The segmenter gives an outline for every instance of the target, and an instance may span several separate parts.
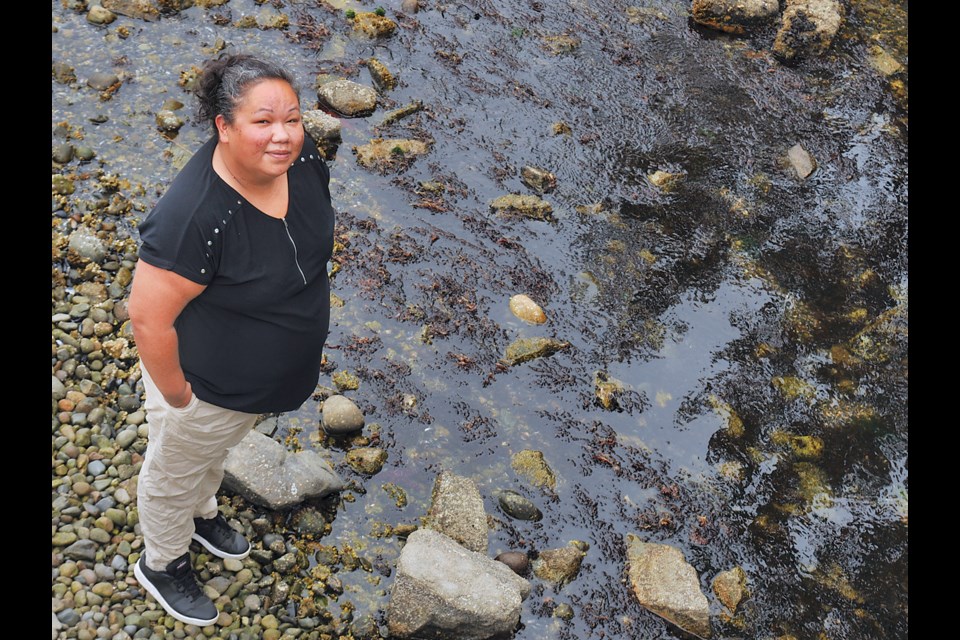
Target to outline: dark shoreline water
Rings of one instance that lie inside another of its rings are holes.
[[[907,630],[907,221],[906,2],[851,2],[845,26],[827,55],[786,66],[771,58],[772,28],[738,39],[692,26],[687,2],[654,2],[654,15],[632,22],[627,2],[423,2],[419,13],[399,18],[400,2],[381,4],[401,25],[392,38],[372,43],[351,35],[341,9],[371,10],[376,5],[231,1],[219,8],[194,7],[151,23],[125,18],[101,28],[54,2],[53,60],[75,68],[76,84],[53,84],[53,123],[68,122],[98,154],[93,164],[54,166],[54,174],[114,173],[132,209],[119,217],[92,212],[135,239],[135,220],[149,210],[179,165],[209,135],[188,116],[193,104],[177,80],[210,54],[217,40],[283,59],[302,81],[304,106],[316,107],[313,78],[326,72],[369,84],[369,72],[357,61],[375,54],[401,81],[371,118],[343,120],[343,143],[330,169],[342,251],[332,290],[347,303],[332,314],[328,373],[345,370],[359,376],[360,388],[348,393],[376,425],[389,458],[385,469],[369,480],[351,474],[340,451],[317,440],[317,402],[277,417],[280,439],[290,435],[325,452],[359,487],[339,507],[324,545],[350,546],[378,570],[341,571],[345,592],[331,608],[350,601],[357,617],[383,609],[400,543],[371,535],[376,522],[418,524],[440,468],[474,478],[493,518],[490,555],[509,549],[534,553],[580,539],[591,545],[577,579],[559,591],[535,578],[516,638],[682,637],[680,631],[636,605],[625,580],[623,535],[678,546],[696,569],[712,606],[715,638],[903,638]],[[525,164],[555,172],[554,223],[492,214],[488,203],[506,193],[530,193],[519,177]],[[376,136],[432,138],[432,151],[400,172],[382,174],[359,167],[350,150]],[[513,339],[539,335],[571,342],[560,353],[505,369],[497,363]],[[539,449],[560,479],[555,494],[531,487],[509,466],[512,453]],[[714,575],[737,565],[746,571],[750,595],[731,619],[709,589]],[[66,208],[54,212],[54,231],[65,229],[103,197],[95,179],[79,179]],[[545,512],[539,523],[512,521],[498,509],[495,489],[520,490]],[[157,131],[153,116],[167,97],[182,101],[187,123],[172,142]],[[506,304],[514,293],[527,293],[543,306],[550,321],[538,328],[514,318]],[[809,151],[819,168],[802,183],[779,160],[797,143]],[[287,31],[232,27],[242,16],[277,11],[292,17]],[[624,385],[617,410],[605,410],[595,396],[597,372]],[[105,102],[85,84],[91,73],[117,72],[124,84]],[[905,69],[887,79],[868,62],[878,43]],[[426,109],[380,131],[383,113],[418,98]],[[657,169],[684,175],[673,191],[659,191],[646,178]],[[424,208],[423,181],[443,183],[442,207]],[[329,26],[318,50],[308,36],[293,37],[309,23]],[[579,45],[557,55],[548,50],[558,35],[579,37]],[[408,503],[399,508],[384,484],[402,487]],[[569,622],[550,617],[561,602],[575,611]],[[553,134],[552,125],[567,122],[570,134]]]

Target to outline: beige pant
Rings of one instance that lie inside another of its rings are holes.
[[[139,475],[137,499],[140,525],[147,554],[146,562],[150,569],[161,571],[173,560],[187,552],[194,530],[193,517],[210,518],[217,514],[216,494],[224,476],[224,464],[229,448],[239,443],[250,430],[258,416],[219,407],[201,400],[195,394],[186,406],[176,409],[166,402],[141,363],[142,377],[146,392],[145,407],[149,424],[148,445]]]

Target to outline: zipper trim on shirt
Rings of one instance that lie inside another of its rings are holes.
[[[293,247],[294,251],[294,255],[295,263],[300,274],[303,280],[305,286],[307,282],[304,272],[299,264],[298,257],[298,252],[297,247],[294,241],[290,232],[288,224],[285,218],[281,218],[287,235]]]

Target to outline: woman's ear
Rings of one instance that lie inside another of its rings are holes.
[[[214,122],[217,130],[220,142],[229,142],[228,135],[228,126],[227,122],[225,118],[222,114],[218,114],[215,118]]]

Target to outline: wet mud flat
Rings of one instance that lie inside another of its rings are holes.
[[[786,65],[771,56],[772,26],[735,38],[692,25],[687,4],[493,2],[381,4],[397,31],[377,40],[355,33],[344,12],[374,10],[361,3],[229,2],[185,7],[149,20],[121,16],[108,25],[92,25],[74,1],[53,4],[53,59],[73,72],[53,81],[53,144],[94,153],[55,158],[53,232],[54,371],[83,396],[54,407],[54,498],[58,527],[82,532],[84,516],[65,509],[82,504],[98,477],[77,478],[78,468],[108,459],[122,483],[134,478],[139,444],[115,442],[135,412],[135,354],[122,309],[136,252],[136,225],[208,132],[192,119],[187,83],[201,60],[231,47],[277,56],[302,80],[304,106],[315,109],[317,76],[343,77],[372,86],[370,57],[381,61],[397,79],[369,117],[341,119],[343,141],[330,167],[338,223],[332,282],[336,298],[322,386],[338,389],[362,407],[368,425],[359,441],[328,441],[317,427],[322,392],[291,414],[266,417],[280,442],[323,452],[353,484],[335,504],[306,505],[326,523],[307,535],[304,514],[268,514],[227,496],[242,521],[269,520],[299,558],[278,579],[290,583],[290,598],[260,616],[321,619],[324,633],[352,634],[367,617],[380,626],[404,527],[420,524],[438,471],[448,469],[476,480],[491,516],[490,550],[536,553],[578,540],[590,545],[576,579],[561,587],[534,579],[515,638],[684,637],[681,631],[639,606],[626,583],[624,535],[681,548],[710,599],[714,637],[905,637],[907,625],[907,133],[905,4],[850,1],[844,26],[828,53]],[[377,138],[429,142],[425,156],[393,152],[378,167],[361,167],[352,150]],[[554,490],[539,489],[510,464],[514,453],[539,450],[558,478]],[[745,571],[749,594],[732,612],[710,591],[713,577],[736,566]],[[544,513],[540,521],[517,521],[500,510],[495,491],[520,491]],[[552,338],[565,347],[510,366],[503,358],[517,338]],[[344,458],[358,446],[381,446],[389,455],[373,477],[354,472]],[[537,196],[551,205],[548,217],[490,205],[508,194]],[[535,326],[512,315],[508,299],[521,292],[539,303],[548,321]],[[815,160],[816,170],[803,180],[785,157],[798,144]],[[528,165],[553,173],[556,186],[545,193],[523,178]],[[100,546],[136,545],[128,517]],[[159,129],[158,112],[165,109],[184,120],[176,135]],[[416,101],[424,108],[383,126],[385,113]],[[878,46],[902,68],[888,74],[878,68]],[[99,89],[88,83],[97,73],[116,77]],[[74,240],[83,228],[100,242]]]

